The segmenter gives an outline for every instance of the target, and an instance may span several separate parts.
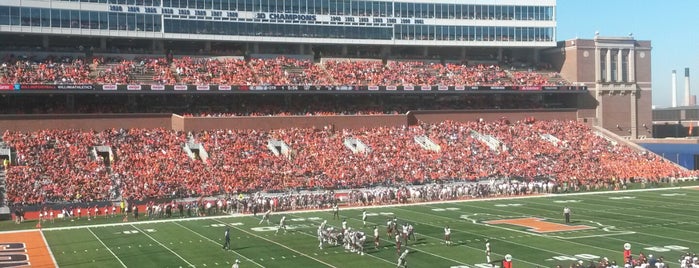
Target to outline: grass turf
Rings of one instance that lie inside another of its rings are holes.
[[[353,229],[362,229],[367,235],[367,254],[363,256],[348,252],[341,247],[326,246],[320,251],[315,233],[318,225],[323,220],[328,220],[329,225],[339,227],[342,220],[332,220],[331,212],[273,213],[271,227],[251,216],[198,218],[194,219],[106,224],[121,219],[102,219],[90,222],[57,221],[53,224],[44,224],[44,234],[60,267],[230,267],[237,258],[243,267],[395,267],[397,256],[393,238],[386,237],[385,222],[395,216],[400,224],[406,222],[413,224],[418,241],[409,241],[407,246],[411,251],[407,259],[410,267],[487,267],[484,249],[485,239],[491,239],[492,260],[502,259],[505,254],[512,254],[516,267],[554,267],[558,264],[565,266],[576,260],[596,260],[603,257],[622,262],[623,243],[631,243],[634,256],[639,252],[666,257],[666,261],[673,265],[680,254],[687,251],[695,251],[699,244],[694,238],[699,232],[699,216],[694,213],[699,207],[699,193],[697,187],[654,191],[596,193],[464,202],[436,203],[408,206],[368,208],[370,214],[366,228],[362,225],[360,209],[342,209],[341,215]],[[584,225],[592,228],[583,230],[543,233],[531,232],[529,227],[504,224],[485,224],[485,221],[534,217],[550,223],[562,223],[562,209],[566,205],[573,210],[571,225]],[[221,248],[225,227],[231,228],[232,250],[226,251]],[[287,215],[288,232],[275,234],[275,227],[282,215]],[[453,246],[443,244],[443,228],[446,224],[451,226]],[[381,241],[380,249],[374,249],[372,227],[379,226]],[[53,226],[72,226],[76,228],[66,229]]]

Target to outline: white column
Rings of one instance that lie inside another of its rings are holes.
[[[617,56],[617,63],[615,67],[617,71],[616,74],[617,72],[616,82],[622,82],[623,80],[622,74],[623,58],[623,50],[618,48],[616,58]]]
[[[601,81],[601,52],[599,48],[596,48],[595,51],[595,82],[597,82]]]
[[[612,82],[612,72],[611,59],[612,55],[611,54],[612,50],[608,49],[607,48],[606,59],[606,82]]]
[[[634,49],[630,49],[629,51],[628,60],[628,82],[635,83],[635,51]]]

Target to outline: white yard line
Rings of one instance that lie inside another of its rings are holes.
[[[151,239],[152,240],[172,253],[179,258],[189,265],[190,267],[194,267],[196,266],[192,264],[175,252],[174,251],[163,244],[137,227],[133,225],[130,225],[134,228]]]
[[[182,225],[177,222],[175,222],[173,223],[183,228],[188,230],[193,233],[217,245],[221,245],[219,243],[201,234],[194,231],[187,227]],[[234,250],[230,250],[233,252],[237,255],[254,264],[260,267],[264,267],[264,266],[241,254]]]
[[[88,231],[104,246],[119,262],[122,266],[126,268],[127,267],[117,255],[101,240],[90,228],[87,228]]]
[[[337,267],[304,253],[293,249],[287,246],[272,240],[266,238],[247,231],[238,227],[224,222],[217,219],[214,220],[216,221],[226,225],[239,230],[247,234],[264,240],[275,244],[306,257],[316,261],[320,263],[329,267],[337,268]]]
[[[39,230],[39,234],[40,233],[44,243],[55,266],[58,267],[58,265],[54,255],[49,246],[46,238],[41,230]]]

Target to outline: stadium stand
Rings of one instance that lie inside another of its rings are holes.
[[[237,85],[366,85],[374,86],[421,85],[492,85],[539,86],[568,84],[563,80],[549,80],[554,73],[547,76],[533,70],[509,72],[503,67],[496,64],[471,64],[442,63],[431,61],[389,61],[385,63],[380,60],[360,60],[336,59],[315,63],[307,59],[298,59],[282,56],[267,58],[217,57],[183,57],[173,59],[171,63],[166,58],[148,57],[138,57],[131,60],[117,57],[91,57],[76,58],[65,56],[48,56],[42,59],[35,57],[19,57],[10,55],[3,58],[0,69],[0,83],[71,84],[185,84],[206,85],[210,84]],[[147,75],[152,75],[152,80],[146,79]]]
[[[218,130],[187,133],[161,129],[114,129],[103,131],[49,130],[30,133],[4,132],[3,140],[17,150],[18,164],[8,168],[7,198],[11,203],[34,204],[46,202],[111,200],[120,197],[132,199],[187,197],[262,191],[274,192],[292,189],[338,189],[438,182],[473,181],[489,178],[509,178],[526,182],[549,181],[568,186],[599,185],[619,187],[627,182],[638,181],[654,182],[693,174],[653,154],[638,152],[596,136],[588,126],[574,122],[529,120],[521,122],[498,121],[461,123],[448,121],[436,124],[424,124],[408,127],[388,127],[354,130],[288,128],[270,131],[244,130]],[[108,159],[92,156],[89,149],[98,145],[110,146],[115,153]],[[207,153],[206,159],[195,153],[188,156],[182,148],[186,142],[199,143]],[[277,156],[266,146],[270,140],[282,141],[289,146],[288,153]],[[354,153],[342,143],[349,137],[360,141],[370,149]],[[415,141],[415,137],[427,137],[442,149],[428,151]],[[491,147],[473,132],[502,144],[499,149]]]

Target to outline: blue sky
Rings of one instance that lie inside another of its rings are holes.
[[[575,38],[592,39],[596,30],[600,32],[600,36],[627,36],[631,32],[637,40],[652,40],[652,83],[653,105],[660,107],[671,107],[671,70],[677,70],[678,82],[678,104],[683,104],[684,76],[684,68],[690,67],[690,76],[691,94],[699,95],[699,64],[699,1],[694,0],[557,0],[557,40],[566,40]]]

